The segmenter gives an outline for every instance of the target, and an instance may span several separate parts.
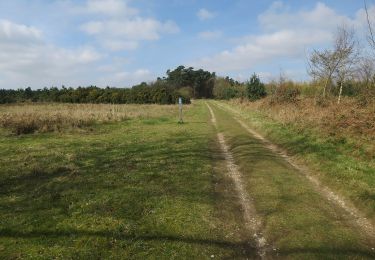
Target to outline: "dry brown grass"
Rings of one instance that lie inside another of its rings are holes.
[[[359,145],[364,145],[369,155],[374,154],[375,150],[375,102],[371,102],[365,106],[361,106],[355,98],[343,98],[342,102],[338,105],[336,100],[328,100],[324,107],[317,105],[314,98],[303,98],[295,103],[274,104],[270,106],[271,101],[269,96],[268,98],[254,102],[242,101],[238,100],[232,101],[239,105],[244,109],[249,109],[261,112],[270,118],[285,125],[292,124],[298,128],[303,129],[311,129],[326,137],[330,137],[345,140],[349,140]]]
[[[99,104],[22,104],[0,105],[0,126],[9,129],[17,135],[38,132],[42,132],[61,131],[65,129],[81,128],[93,125],[97,123],[112,122],[117,122],[135,118],[152,118],[171,115],[172,113],[176,113],[176,108],[171,106],[149,105],[121,105]]]

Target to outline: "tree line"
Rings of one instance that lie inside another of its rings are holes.
[[[213,91],[216,74],[201,69],[195,70],[191,67],[187,68],[180,66],[175,69],[167,71],[167,76],[150,83],[143,82],[130,88],[116,88],[112,87],[100,88],[96,86],[82,87],[75,88],[62,86],[61,88],[53,87],[34,90],[30,88],[13,90],[9,89],[0,89],[0,104],[22,102],[54,102],[77,103],[103,103],[126,104],[173,104],[177,102],[178,97],[182,97],[185,103],[190,103],[190,98],[213,98]]]

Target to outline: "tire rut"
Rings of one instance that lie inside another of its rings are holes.
[[[256,244],[257,252],[260,258],[265,259],[266,255],[266,248],[267,244],[266,240],[263,236],[261,231],[262,223],[259,217],[257,216],[255,208],[251,199],[246,191],[242,180],[242,176],[238,166],[236,164],[233,155],[230,151],[223,134],[218,132],[217,136],[221,149],[222,153],[224,156],[226,164],[229,177],[231,178],[234,184],[237,195],[241,206],[243,210],[243,216],[247,230],[252,233],[252,236]],[[211,107],[206,103],[207,106],[211,114],[211,120],[217,131],[218,131],[217,120],[213,111]]]

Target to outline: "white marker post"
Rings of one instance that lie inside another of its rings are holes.
[[[178,100],[179,106],[179,124],[182,124],[183,122],[183,117],[182,110],[183,106],[182,99],[180,96]]]

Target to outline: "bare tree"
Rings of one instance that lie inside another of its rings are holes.
[[[339,80],[340,86],[339,92],[338,103],[340,103],[343,89],[343,84],[347,78],[353,77],[355,73],[355,66],[358,61],[359,53],[358,54],[357,43],[355,37],[354,30],[348,28],[344,26],[338,28],[335,39],[335,46],[334,48],[335,58],[338,62],[337,61],[337,66],[334,73],[338,80]]]
[[[366,87],[370,86],[374,79],[375,73],[375,65],[374,61],[370,58],[366,57],[362,57],[358,65],[356,73],[356,77],[359,81],[363,82]]]
[[[374,27],[370,18],[369,10],[368,7],[367,2],[368,1],[364,0],[364,3],[366,15],[368,28],[369,33],[368,38],[369,43],[371,47],[375,50],[375,42]]]
[[[348,30],[344,25],[338,28],[335,38],[333,49],[326,49],[321,51],[317,50],[313,50],[312,54],[310,55],[308,65],[309,63],[308,73],[315,79],[319,79],[324,80],[323,93],[323,97],[325,97],[328,85],[332,81],[334,76],[338,77],[341,83],[340,88],[340,92],[338,102],[341,100],[342,88],[343,87],[342,82],[344,81],[351,71],[355,60],[356,52],[356,43],[353,30]]]
[[[326,90],[328,85],[331,81],[332,80],[332,76],[337,66],[338,65],[334,63],[333,59],[333,52],[330,50],[322,50],[324,51],[313,50],[312,54],[310,55],[308,65],[309,65],[308,72],[314,79],[319,79],[324,80],[323,93],[323,97],[327,96],[326,95]]]

